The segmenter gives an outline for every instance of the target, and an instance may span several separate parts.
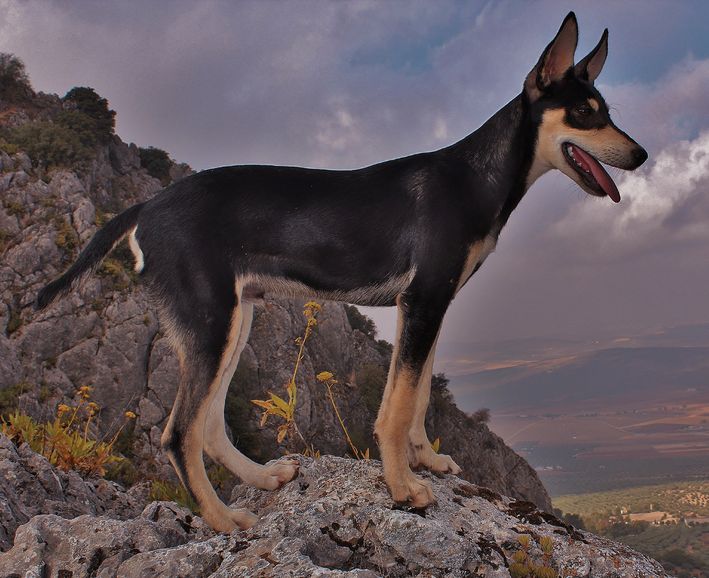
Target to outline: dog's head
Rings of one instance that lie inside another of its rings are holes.
[[[565,19],[555,37],[542,54],[537,64],[526,78],[524,92],[529,104],[530,113],[537,130],[537,140],[531,173],[533,178],[552,168],[560,169],[590,195],[608,196],[615,202],[621,201],[618,189],[600,162],[626,170],[634,170],[647,159],[646,151],[612,122],[607,105],[594,84],[606,60],[608,45],[608,32],[606,28],[597,46],[584,58],[574,65],[574,54],[577,43],[578,29],[575,15],[572,11]]]

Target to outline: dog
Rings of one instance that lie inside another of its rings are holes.
[[[435,501],[430,485],[412,472],[412,466],[455,475],[462,470],[449,456],[434,453],[424,428],[435,348],[443,317],[451,301],[492,252],[503,226],[530,186],[545,172],[558,168],[590,195],[621,201],[618,189],[599,162],[631,171],[648,159],[646,151],[611,121],[607,104],[593,84],[606,61],[608,30],[588,55],[574,65],[578,31],[576,16],[571,11],[523,83],[523,91],[468,137],[443,149],[392,160],[361,169],[337,171],[275,166],[230,166],[203,171],[173,183],[147,202],[130,207],[99,230],[69,270],[38,293],[37,308],[44,308],[94,270],[119,241],[128,235],[136,270],[159,311],[160,320],[180,361],[179,391],[160,442],[180,479],[199,505],[205,521],[218,532],[250,527],[257,519],[250,511],[230,508],[219,499],[206,476],[203,451],[251,486],[273,490],[297,476],[298,463],[284,460],[265,466],[254,463],[232,445],[225,432],[224,407],[226,392],[249,334],[255,302],[267,295],[286,297],[314,297],[369,306],[397,306],[398,314],[396,337],[387,382],[375,426],[386,482],[394,501],[422,509]]]

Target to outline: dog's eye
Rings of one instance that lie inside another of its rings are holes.
[[[574,112],[581,116],[588,116],[592,114],[593,112],[593,108],[586,104],[578,106],[574,110]]]

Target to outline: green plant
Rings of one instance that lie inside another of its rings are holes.
[[[20,216],[24,215],[25,209],[21,202],[7,199],[4,203],[4,206],[8,214],[14,216]]]
[[[21,381],[0,391],[0,415],[4,415],[18,408],[18,398],[24,393],[33,389],[33,385],[25,381]]]
[[[320,305],[312,300],[304,305],[303,313],[307,320],[303,336],[296,338],[295,342],[299,347],[293,372],[291,378],[285,387],[288,397],[288,401],[269,391],[269,400],[250,400],[256,405],[264,409],[260,424],[262,428],[267,422],[269,416],[281,417],[285,421],[277,428],[277,442],[281,443],[289,433],[296,433],[306,448],[308,444],[299,429],[295,420],[295,412],[297,397],[296,377],[305,352],[305,345],[312,332],[317,325],[317,315],[321,309]]]
[[[103,260],[98,270],[98,275],[111,281],[113,290],[122,291],[130,287],[133,278],[127,270],[122,262],[115,258],[110,257]]]
[[[73,406],[58,404],[57,414],[53,421],[40,424],[28,415],[16,410],[11,414],[1,418],[2,432],[16,443],[27,443],[32,450],[46,457],[50,463],[66,471],[75,470],[85,475],[104,476],[108,465],[122,461],[124,458],[115,452],[115,442],[128,421],[135,419],[136,415],[130,411],[125,412],[126,421],[109,440],[97,439],[90,434],[91,426],[95,423],[100,407],[89,398],[92,387],[84,386],[78,389],[79,402]]]
[[[509,565],[509,572],[512,578],[558,578],[558,573],[551,565],[551,555],[553,548],[553,540],[545,536],[539,538],[539,545],[542,551],[541,561],[535,562],[532,555],[531,550],[533,543],[531,537],[526,534],[521,534],[518,539],[521,548],[513,553],[512,557],[512,561]]]
[[[79,134],[70,128],[61,124],[50,121],[37,121],[27,123],[15,128],[7,130],[4,134],[4,138],[26,152],[35,163],[42,163],[45,167],[74,165],[89,160],[93,154],[91,149],[83,144]]]
[[[90,130],[98,142],[107,142],[114,131],[116,112],[108,108],[108,101],[96,93],[94,89],[90,87],[73,87],[65,96],[63,100],[75,106],[75,110],[81,113],[87,117],[93,122],[90,124],[83,120],[79,121],[82,127]]]
[[[77,249],[79,242],[78,236],[69,222],[64,217],[58,216],[54,220],[56,230],[55,243],[58,248],[63,250],[70,256],[72,256],[74,251]]]
[[[197,503],[186,489],[180,484],[175,484],[168,481],[160,480],[153,480],[150,487],[149,498],[154,501],[172,501],[184,507],[186,507],[198,514],[199,512],[199,507]]]
[[[24,102],[31,98],[34,94],[23,62],[17,57],[8,53],[0,53],[0,99],[13,103]]]
[[[20,311],[17,307],[11,307],[9,313],[9,318],[6,327],[6,332],[7,336],[9,336],[16,332],[22,325],[22,319]]]
[[[86,114],[78,110],[64,110],[57,114],[54,120],[58,124],[72,131],[79,140],[82,145],[88,149],[92,149],[98,144],[105,140],[105,136],[97,125],[97,121]]]
[[[140,147],[139,151],[141,166],[146,169],[149,175],[160,180],[163,185],[167,185],[170,180],[170,170],[172,163],[167,152],[161,149],[153,147],[144,148]]]
[[[357,446],[353,442],[339,411],[339,409],[335,401],[333,390],[334,385],[338,383],[331,372],[324,371],[317,374],[316,379],[326,386],[328,397],[335,414],[346,440],[352,451],[353,455],[356,459],[369,459],[370,455],[369,448],[364,451],[359,450]]]
[[[368,364],[361,367],[356,374],[356,383],[363,401],[370,413],[376,413],[379,407],[380,403],[387,379],[387,370],[379,365],[373,364]]]
[[[17,153],[20,149],[16,144],[8,142],[2,137],[0,137],[0,151],[2,151],[9,155],[13,155]]]
[[[349,323],[352,328],[360,331],[372,339],[375,339],[377,333],[374,321],[360,312],[356,306],[344,304],[344,309]]]

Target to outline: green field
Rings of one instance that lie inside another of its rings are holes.
[[[709,576],[709,481],[694,482],[680,482],[593,493],[561,496],[553,499],[554,506],[565,514],[575,514],[580,517],[580,523],[589,530],[621,542],[660,561],[670,573],[681,578],[705,578]],[[566,518],[573,523],[579,524],[579,517]],[[650,523],[654,515],[659,523]]]
[[[676,482],[667,484],[646,486],[603,492],[573,495],[564,495],[553,499],[554,506],[566,513],[575,513],[584,516],[606,513],[610,514],[619,513],[621,508],[625,508],[628,513],[637,513],[655,511],[664,511],[682,517],[688,517],[691,512],[700,517],[709,517],[709,481],[698,481],[696,482]]]

